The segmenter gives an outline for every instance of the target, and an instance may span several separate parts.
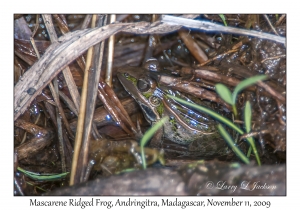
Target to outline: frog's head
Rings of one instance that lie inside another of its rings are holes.
[[[149,123],[155,122],[160,119],[160,115],[157,108],[161,103],[160,99],[154,96],[153,95],[157,85],[157,83],[154,79],[150,77],[150,73],[147,69],[139,67],[135,67],[127,66],[129,67],[124,67],[118,70],[117,76],[127,92],[133,97],[140,106],[146,118]]]

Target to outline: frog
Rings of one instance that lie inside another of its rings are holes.
[[[154,68],[158,64],[152,65],[147,64],[142,67],[126,66],[118,69],[117,76],[126,91],[133,97],[140,107],[146,120],[152,125],[156,123],[161,119],[167,115],[168,119],[163,125],[159,131],[155,134],[150,143],[150,147],[162,148],[164,144],[164,140],[168,140],[172,142],[172,145],[165,146],[165,149],[172,151],[184,156],[190,155],[195,156],[213,156],[228,153],[227,145],[220,135],[217,129],[217,122],[209,116],[187,107],[168,97],[168,94],[184,99],[192,103],[196,103],[185,95],[159,84],[159,76],[161,73]]]

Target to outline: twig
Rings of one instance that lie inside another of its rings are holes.
[[[282,16],[281,14],[281,16],[277,22],[276,22],[275,26],[279,26],[286,16],[284,13]]]
[[[53,16],[55,19],[63,35],[64,34],[69,32],[69,30],[68,26],[61,18],[61,17],[56,14],[53,15]]]
[[[256,84],[259,84],[257,85],[263,88],[272,96],[276,99],[285,104],[286,103],[286,99],[282,94],[278,92],[267,84],[261,81],[260,81]]]
[[[58,39],[59,43],[55,42],[50,45],[41,59],[37,62],[27,71],[25,73],[15,86],[14,91],[14,120],[18,118],[25,111],[27,107],[36,96],[40,94],[42,90],[58,73],[90,47],[118,32],[122,30],[128,32],[140,34],[155,33],[167,33],[178,29],[181,26],[171,26],[168,24],[157,21],[149,27],[149,23],[142,22],[132,23],[118,23],[94,29],[87,29],[66,34]],[[28,94],[27,90],[32,87],[36,90],[33,94]],[[194,18],[198,15],[184,15],[184,17]],[[35,81],[31,79],[35,77]],[[44,22],[47,26],[47,21]],[[73,99],[72,93],[71,95]]]
[[[63,71],[64,77],[66,82],[71,96],[73,100],[78,114],[79,109],[80,99],[79,91],[78,93],[77,87],[74,80],[69,67],[67,65],[66,67]],[[57,36],[55,31],[53,25],[52,21],[51,16],[45,15],[43,15],[46,24],[47,30],[49,29],[51,32],[50,39],[54,42],[56,43],[57,41]]]
[[[77,177],[76,173],[80,149],[82,143],[82,139],[84,123],[85,114],[86,106],[87,91],[88,79],[89,71],[91,66],[91,62],[93,51],[93,47],[88,48],[87,59],[84,77],[82,91],[81,96],[81,100],[79,112],[77,128],[75,140],[74,151],[72,163],[72,165],[70,177],[70,186],[71,186],[79,181],[80,180],[75,180],[75,177]],[[93,19],[96,19],[96,15],[93,15]]]
[[[269,25],[273,31],[278,37],[280,35],[278,33],[274,27],[266,14],[263,15],[264,17],[267,21]]]
[[[215,82],[216,83],[221,83],[232,86],[232,87],[236,86],[241,82],[240,80],[233,77],[228,77],[219,73],[213,72],[209,70],[200,69],[196,69],[195,72],[195,77],[198,78],[204,79]]]
[[[119,111],[118,114],[120,117],[122,122],[124,122],[128,125],[129,125],[130,130],[134,133],[136,138],[138,139],[142,137],[142,134],[140,133],[139,132],[129,116],[127,112],[122,104],[119,100],[112,88],[111,88],[108,86],[104,86],[104,90],[111,100],[110,100],[114,106],[114,107],[118,108]]]
[[[104,45],[104,40],[98,44],[94,46],[94,51],[92,61],[93,59],[93,63],[91,69],[92,70],[89,75],[88,82],[87,103],[87,107],[86,111],[84,128],[82,145],[81,150],[81,161],[77,164],[81,164],[80,169],[81,167],[80,178],[80,182],[83,182],[85,177],[88,163],[88,159],[90,140],[90,134],[92,129],[97,132],[96,126],[92,126],[93,117],[95,108],[95,104],[97,95],[97,87],[99,82],[99,78],[101,74],[102,61],[103,57]],[[98,19],[98,23],[97,27],[103,26],[103,18],[107,16],[100,15]],[[95,27],[96,18],[93,18],[91,28]]]
[[[51,105],[48,101],[44,101],[44,104],[46,109],[49,114],[50,118],[52,121],[55,127],[57,128],[57,121],[54,119],[56,119],[55,115],[55,111],[53,105]]]
[[[116,20],[119,22],[123,21],[125,19],[129,16],[131,15],[127,14],[119,14],[118,16],[117,14]]]
[[[75,104],[77,110],[74,113],[78,116],[79,109],[80,103],[80,96],[73,78],[69,68],[68,66],[64,71],[68,72],[65,74],[64,74],[66,82],[68,86],[70,93]],[[70,31],[67,24],[65,19],[63,15],[53,15],[56,19],[60,28],[62,33],[64,34]],[[78,58],[76,58],[76,61],[77,63],[84,72],[85,66],[85,60],[83,56],[82,55]],[[70,103],[69,103],[70,105],[72,104]]]
[[[62,34],[66,34],[66,33],[70,32],[69,28],[67,24],[63,19],[65,19],[63,15],[53,15],[54,19],[55,18],[62,33]],[[85,60],[83,56],[81,55],[80,57],[76,58],[76,61],[82,71],[82,73],[84,73],[85,65]]]
[[[114,46],[115,37],[116,36],[112,35],[109,37],[108,46],[108,50],[107,65],[105,78],[105,82],[111,87],[112,87],[112,70],[113,64]],[[116,15],[110,15],[110,23],[114,23],[116,19]]]
[[[230,110],[232,109],[230,105],[229,105],[225,102],[214,92],[209,91],[203,88],[194,86],[195,85],[193,85],[189,83],[191,82],[182,80],[182,78],[178,78],[169,76],[162,75],[161,77],[160,75],[159,83],[168,87],[173,87],[171,88],[182,92],[188,93],[200,98],[209,100],[213,101],[217,103],[223,104],[225,106]]]
[[[61,116],[64,123],[67,131],[72,139],[74,136],[71,130],[67,119],[65,115],[58,96],[58,87],[57,81],[56,79],[53,81],[54,85],[54,86],[50,83],[49,86],[52,93],[53,97]],[[50,15],[42,15],[43,18],[48,32],[50,37],[51,42],[57,42],[57,37],[52,21],[52,19]],[[57,119],[60,120],[59,114],[57,111]],[[62,141],[61,142],[61,147],[64,148],[63,143],[63,141]],[[58,130],[59,128],[60,130],[59,125],[62,123],[58,123]],[[62,135],[61,137],[61,141],[62,140]],[[57,88],[54,88],[54,87],[56,87],[57,85]]]
[[[107,117],[110,113],[102,106],[102,107],[97,108],[94,113],[93,120],[94,124],[97,126],[104,126],[112,122],[113,121],[108,120]],[[132,97],[121,100],[121,102],[128,114],[129,115],[131,115],[137,112],[138,112],[139,107],[138,106],[132,98],[130,98]],[[70,122],[71,129],[74,131],[76,130],[77,123],[77,119],[74,119],[74,120]]]
[[[179,33],[180,37],[184,42],[186,46],[189,50],[191,53],[196,59],[200,64],[205,63],[208,59],[207,55],[205,53],[198,45],[195,41],[190,35],[187,31],[180,30]]]
[[[111,99],[105,91],[104,88],[104,87],[108,85],[103,81],[100,81],[98,85],[98,97],[103,103],[105,107],[108,112],[112,117],[114,120],[126,133],[131,134],[131,129],[134,129],[131,127],[132,128],[127,127],[128,123],[127,126],[124,122],[128,121],[128,120],[123,114],[119,112],[115,109],[116,105]]]
[[[286,57],[286,55],[277,55],[279,56],[269,57],[264,59],[260,62],[262,63],[268,60],[271,60],[281,58]]]
[[[40,59],[40,55],[36,46],[35,41],[32,37],[34,36],[34,34],[30,37],[30,41],[34,50],[36,54],[38,59]],[[25,131],[23,138],[20,144],[20,145],[24,143],[26,139],[27,135],[27,132]],[[37,124],[37,120],[36,122],[33,124]],[[38,17],[38,15],[36,16]],[[38,22],[38,18],[37,19]],[[36,28],[38,28],[37,26]]]
[[[54,79],[53,83],[54,85],[54,89],[53,91],[51,87],[50,89],[57,105],[56,110],[57,129],[58,131],[59,149],[61,161],[62,171],[63,173],[66,172],[66,167],[65,148],[65,143],[63,137],[62,121],[60,117],[60,113],[65,124],[66,129],[72,138],[74,138],[73,134],[70,129],[70,127],[62,108],[60,102],[58,95],[58,84],[57,79]],[[50,88],[52,85],[52,83],[50,83]]]
[[[256,37],[270,40],[285,44],[287,38],[265,33],[252,30],[248,30],[237,28],[225,26],[213,23],[206,21],[196,20],[192,20],[180,17],[171,16],[167,15],[162,15],[162,22],[168,23],[170,24],[181,25],[187,27],[196,28],[207,31],[215,31],[228,33],[237,34]]]
[[[283,115],[282,111],[281,106],[283,106],[283,104],[279,104],[281,103],[277,100],[276,100],[279,112],[279,116],[278,117],[280,124],[284,125],[285,127],[286,125],[287,124],[283,121],[282,117],[283,119]]]
[[[147,39],[148,39],[148,44],[146,46],[144,55],[143,64],[147,62],[146,61],[152,57],[153,57],[153,52],[159,41],[158,35],[152,34],[150,34]],[[157,15],[153,14],[151,19],[151,23],[155,22],[157,18]]]
[[[37,14],[36,17],[36,24],[31,36],[31,38],[33,38],[39,27],[39,14]]]
[[[60,103],[59,96],[58,98],[58,93],[56,91],[55,85],[56,87],[55,81],[53,81],[54,85],[53,86],[51,82],[49,85],[49,87],[52,94],[55,102],[56,102],[56,107],[57,107],[59,112],[57,116],[57,118],[60,118],[59,115],[61,116],[64,123],[67,131],[68,133],[71,137],[72,138],[74,138],[74,136],[71,130],[70,131],[70,127],[67,119],[64,113],[64,111]]]
[[[58,91],[59,95],[63,100],[70,110],[77,116],[78,116],[78,112],[74,104],[68,97],[68,96],[65,95],[62,91]]]
[[[61,116],[63,120],[66,127],[66,129],[71,137],[74,138],[73,134],[71,130],[68,122],[65,115],[60,103],[60,101],[58,97],[58,83],[56,78],[53,80],[54,88],[51,82],[49,86],[56,104],[57,105],[56,110],[56,117],[58,134],[59,144],[59,150],[61,158],[61,160],[62,172],[66,172],[65,152],[64,148],[65,148],[64,140],[63,138],[62,125],[60,116]],[[34,34],[30,38],[32,44],[38,58],[39,59],[40,59],[40,55],[37,49],[33,38]],[[47,25],[48,27],[47,29],[51,30],[53,27],[51,20],[50,19],[50,23]],[[40,15],[37,15],[37,25],[38,23],[38,16]],[[37,28],[36,26],[35,31],[36,33]],[[50,36],[53,36],[52,32]]]
[[[16,126],[23,129],[30,133],[34,134],[36,137],[29,140],[16,148],[17,153],[18,157],[18,161],[34,155],[39,151],[50,144],[52,141],[53,136],[51,132],[51,131],[48,130],[38,126],[32,123],[27,122],[19,119],[15,121],[15,126]]]
[[[81,29],[86,29],[88,26],[92,18],[92,15],[91,14],[87,14],[85,17],[83,22],[81,26]]]
[[[242,141],[240,140],[244,139],[251,137],[254,137],[262,134],[266,134],[272,132],[269,130],[264,130],[256,132],[247,133],[241,136],[239,140]]]
[[[211,62],[227,55],[231,53],[239,51],[237,50],[239,49],[235,49],[231,50],[228,50],[228,51],[218,55],[204,62],[197,65],[198,66],[204,66]]]
[[[74,138],[74,136],[72,132],[71,131],[70,127],[60,103],[58,95],[58,86],[57,81],[55,78],[54,83],[55,88],[53,88],[52,84],[49,85],[51,91],[56,103],[58,110],[56,110],[57,118],[57,122],[58,136],[60,144],[60,152],[62,164],[62,171],[66,171],[66,161],[65,148],[69,151],[73,150],[72,149],[69,142],[68,138],[62,130],[61,120],[59,116],[59,111],[61,115],[65,125],[66,129],[72,138]],[[69,68],[67,66],[63,71],[64,76],[68,87],[72,97],[75,102],[78,97],[79,97],[79,92],[78,94],[77,88],[74,81]],[[43,18],[50,37],[51,42],[57,43],[57,36],[53,25],[51,16],[49,15],[43,15]],[[75,113],[77,112],[78,108]],[[77,90],[77,95],[76,93]]]

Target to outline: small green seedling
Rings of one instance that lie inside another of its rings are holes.
[[[218,124],[218,129],[220,133],[223,137],[229,146],[234,152],[244,163],[249,164],[250,161],[249,160],[244,154],[238,147],[235,143],[231,136],[229,134],[224,127],[220,124]]]
[[[250,133],[251,129],[251,123],[252,117],[251,106],[249,101],[247,101],[245,106],[244,113],[244,121],[246,133]],[[255,156],[259,166],[260,165],[261,165],[259,157],[255,146],[255,142],[253,138],[254,137],[249,137],[247,138],[246,138],[248,142],[251,146],[249,149],[248,155],[247,156],[249,157],[251,153],[251,149],[253,149],[253,152]]]
[[[227,24],[225,16],[223,14],[219,14],[219,15],[223,22],[226,27],[227,25]]]
[[[216,91],[224,101],[231,105],[233,109],[234,116],[237,117],[237,111],[236,106],[235,104],[238,93],[244,89],[258,82],[259,81],[264,80],[268,77],[265,75],[257,75],[244,80],[237,85],[232,94],[228,87],[222,84],[217,84],[216,87]]]
[[[148,130],[146,132],[143,136],[140,143],[141,154],[142,162],[143,169],[146,169],[147,165],[145,155],[144,148],[147,143],[159,128],[161,128],[163,125],[168,119],[168,117],[164,117],[159,121],[152,127]]]
[[[238,132],[240,135],[244,135],[245,133],[242,129],[237,126],[232,122],[228,119],[213,111],[209,109],[196,104],[191,103],[179,98],[170,95],[167,96],[183,104],[193,108],[202,112],[204,112],[208,114],[220,122],[224,124]],[[247,164],[249,163],[249,161],[247,157],[241,152],[235,144],[231,137],[227,138],[229,135],[226,131],[222,126],[218,126],[218,127],[221,132],[220,132],[223,137],[225,136],[225,139],[231,148],[237,155],[237,156]],[[250,138],[247,138],[248,142],[253,150],[253,152],[255,155],[258,165],[261,165],[259,156],[258,155],[254,141],[252,137],[248,137]],[[245,121],[247,121],[247,128],[246,128],[248,131],[249,124],[251,129],[251,114],[250,115],[249,112],[249,107],[250,109],[250,114],[251,110],[250,106],[246,104],[246,108],[247,107],[245,112],[247,112],[247,116]]]

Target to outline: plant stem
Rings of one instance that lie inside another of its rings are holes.
[[[151,138],[159,128],[163,126],[163,125],[168,119],[168,117],[164,117],[148,130],[146,132],[142,138],[141,141],[140,146],[142,162],[143,169],[146,169],[147,166],[146,161],[144,149],[144,147],[146,144]]]
[[[256,158],[258,165],[261,166],[261,164],[259,156],[255,146],[255,143],[253,137],[250,137],[246,139],[248,140],[248,141],[251,146],[251,147],[253,150],[253,152]]]
[[[232,104],[233,111],[233,115],[234,113],[235,118],[237,118],[237,111],[235,103],[233,106]]]
[[[244,163],[249,164],[250,161],[249,160],[244,154],[236,145],[231,137],[225,129],[221,124],[218,124],[218,127],[219,131],[225,140],[229,145],[229,146],[234,152]]]

